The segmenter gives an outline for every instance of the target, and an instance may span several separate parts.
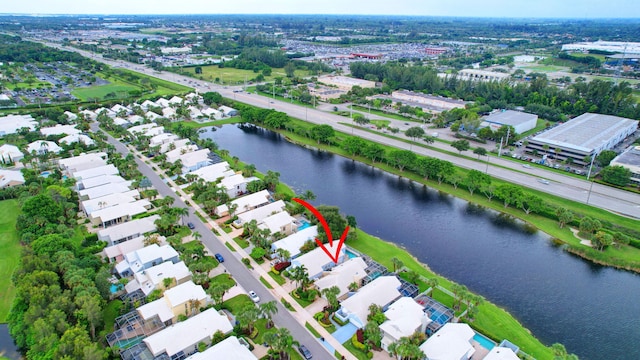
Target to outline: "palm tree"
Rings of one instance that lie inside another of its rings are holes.
[[[252,237],[254,233],[258,230],[258,225],[256,220],[254,219],[252,219],[252,220],[243,224],[243,227],[245,232],[248,237]]]
[[[315,200],[316,199],[316,195],[310,190],[307,190],[299,196],[302,200],[309,201]]]
[[[279,260],[284,262],[288,261],[291,256],[291,254],[289,250],[282,248],[278,248],[276,252],[277,252],[279,259]]]
[[[187,208],[176,208],[175,211],[176,215],[178,215],[181,219],[181,224],[184,225],[184,217],[189,215],[189,209]]]
[[[308,273],[306,267],[303,265],[291,269],[290,274],[290,278],[296,282],[296,288],[297,286],[300,290],[304,290],[302,288],[302,284],[304,284],[305,279],[308,279]]]
[[[407,272],[407,279],[412,283],[415,285],[416,285],[420,277],[420,275],[416,272],[412,270],[411,270]]]
[[[160,241],[159,234],[155,233],[154,233],[146,236],[143,241],[144,246],[148,246],[153,244],[160,245]]]
[[[258,309],[252,304],[248,304],[241,310],[237,317],[237,320],[242,328],[247,330],[249,334],[253,333],[254,327],[255,322],[259,319],[260,313]]]
[[[274,331],[268,333],[264,335],[264,340],[277,355],[277,359],[285,360],[289,359],[289,353],[293,350],[293,346],[299,344],[293,337],[290,332],[288,328],[279,328]]]
[[[430,293],[432,294],[435,289],[437,288],[438,284],[438,279],[436,278],[428,278],[426,281],[427,285],[429,286],[431,290]]]
[[[243,176],[248,177],[254,176],[256,169],[255,165],[251,164],[247,164],[242,171]]]
[[[272,317],[274,315],[278,312],[278,310],[276,301],[268,301],[270,302],[263,303],[259,305],[259,309],[262,315],[268,320],[266,326],[267,328],[271,328],[273,326]]]
[[[364,332],[364,337],[366,341],[372,347],[378,348],[383,337],[380,329],[378,324],[374,321],[370,321],[365,325]]]
[[[399,259],[397,257],[393,257],[391,260],[393,267],[393,272],[396,273],[400,268],[404,266],[403,262]]]
[[[207,294],[209,294],[214,301],[215,305],[218,306],[222,305],[225,292],[227,290],[225,286],[218,284],[219,285],[211,286],[206,290]]]
[[[348,285],[348,290],[352,292],[356,292],[359,288],[359,287],[358,283],[354,282],[353,282]]]
[[[328,302],[331,309],[335,311],[338,307],[339,303],[337,297],[340,293],[340,289],[336,286],[331,286],[333,287],[326,288],[321,291],[322,295],[324,295]]]
[[[195,231],[192,234],[193,239],[197,241],[199,241],[202,237],[202,236],[199,232]]]
[[[398,341],[393,343],[389,345],[388,350],[391,355],[396,357],[401,360],[419,360],[425,358],[425,355],[418,345],[413,342],[410,337],[401,337]]]

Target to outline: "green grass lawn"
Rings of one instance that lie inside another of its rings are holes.
[[[180,69],[187,74],[186,75],[197,78],[202,77],[203,80],[214,81],[218,78],[222,84],[235,85],[244,84],[244,82],[253,79],[261,73],[250,70],[239,69],[227,67],[221,68],[217,65],[208,65],[206,66],[201,66],[202,70],[202,74],[195,74],[195,67],[188,67]],[[283,68],[272,68],[272,72],[270,76],[265,76],[265,81],[272,81],[277,77],[286,77],[286,74]],[[303,70],[296,70],[294,74],[298,77],[308,76],[308,72]]]
[[[237,237],[233,239],[241,248],[245,249],[245,248],[249,247],[250,243],[246,239],[239,237]]]
[[[72,94],[82,100],[86,101],[90,99],[103,99],[107,94],[112,93],[116,94],[117,97],[124,97],[128,96],[128,92],[135,90],[140,90],[140,88],[133,85],[115,82],[111,84],[106,85],[94,86],[82,88],[77,88],[72,91]],[[121,96],[122,93],[125,93],[125,96]]]
[[[276,274],[271,271],[269,271],[268,274],[280,285],[282,285],[286,283],[286,279],[282,276],[280,274]]]
[[[319,338],[322,336],[307,322],[306,321],[305,326],[312,334],[314,336],[317,338]]]
[[[113,331],[115,322],[115,320],[120,314],[121,309],[123,305],[122,301],[117,299],[111,301],[107,304],[103,310],[104,329],[103,332],[105,336]]]
[[[269,289],[273,289],[273,287],[265,278],[261,276],[259,279],[263,284],[263,285]]]
[[[221,285],[228,289],[232,287],[236,284],[235,280],[233,280],[232,276],[228,274],[220,274],[210,279],[210,286]]]
[[[404,121],[409,121],[422,123],[421,121],[408,117],[403,116],[398,114],[385,112],[380,110],[374,109],[369,109],[368,107],[364,107],[359,105],[353,105],[353,108],[358,110],[362,112],[365,112],[397,120]]]
[[[232,314],[237,315],[241,312],[242,309],[248,305],[254,305],[253,301],[249,297],[249,296],[245,294],[241,294],[234,297],[230,299],[224,301],[223,304]]]
[[[17,200],[6,200],[0,202],[0,290],[0,323],[4,323],[9,312],[16,290],[11,280],[11,276],[18,265],[20,258],[21,248],[17,231],[15,227],[17,217],[20,213],[20,207]]]
[[[297,297],[294,293],[296,290],[294,289],[290,294],[295,301],[301,306],[304,308],[312,304],[313,302],[308,301],[308,300]]]
[[[343,343],[344,347],[353,355],[360,360],[368,360],[367,354],[363,351],[359,349],[356,348],[352,343],[350,339]]]

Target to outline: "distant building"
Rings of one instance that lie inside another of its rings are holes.
[[[430,95],[422,93],[405,90],[398,90],[391,93],[393,99],[401,100],[399,102],[405,102],[416,103],[427,106],[431,110],[451,110],[455,108],[464,108],[466,104],[464,101],[437,96]]]
[[[0,189],[3,188],[21,185],[24,184],[25,180],[21,171],[0,169]]]
[[[161,51],[163,55],[185,54],[187,54],[191,53],[191,49],[192,48],[184,46],[186,47],[161,47]]]
[[[562,51],[577,51],[586,52],[590,50],[594,50],[610,52],[617,53],[636,54],[640,54],[640,42],[631,42],[609,41],[598,41],[594,42],[582,42],[562,45]]]
[[[4,164],[14,164],[24,158],[24,154],[21,152],[17,146],[9,144],[5,144],[0,147],[0,161]]]
[[[230,117],[238,115],[238,111],[236,109],[229,107],[225,106],[221,106],[217,109],[221,112],[226,116]]]
[[[383,55],[382,54],[378,54],[360,53],[352,53],[351,56],[355,58],[369,59],[373,60],[377,60],[382,59]]]
[[[458,72],[457,77],[464,80],[489,81],[499,81],[506,80],[510,79],[510,74],[506,73],[487,71],[488,70],[468,69],[463,69]]]
[[[542,153],[546,152],[560,160],[571,158],[574,164],[587,165],[584,160],[587,156],[591,157],[601,152],[612,148],[638,129],[638,121],[615,116],[586,113],[530,139],[526,147],[526,151]]]
[[[626,168],[631,171],[631,182],[640,185],[640,146],[632,146],[627,149],[622,153],[612,160],[610,164],[612,166],[621,166]]]
[[[483,118],[483,122],[480,127],[486,127],[488,126],[494,131],[505,125],[513,127],[517,134],[521,134],[532,129],[534,129],[537,123],[538,116],[534,114],[531,114],[518,111],[508,110],[501,110],[493,113]]]
[[[439,47],[428,47],[424,50],[426,55],[437,56],[442,54],[445,53],[450,50],[449,48]]]
[[[358,86],[362,88],[374,88],[376,84],[374,81],[360,79],[344,76],[340,76],[326,75],[318,77],[318,82],[323,83],[329,85],[335,86],[339,89],[346,91],[350,91],[353,86]]]
[[[17,133],[21,128],[28,128],[30,132],[36,130],[37,123],[31,115],[8,115],[0,118],[0,136]]]

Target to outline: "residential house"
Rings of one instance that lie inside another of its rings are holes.
[[[168,152],[174,149],[183,147],[191,143],[189,139],[180,139],[169,142],[165,143],[161,145],[160,146],[160,153],[163,154]]]
[[[221,112],[226,116],[229,117],[235,116],[239,113],[238,112],[237,110],[230,107],[225,106],[221,106],[217,109]]]
[[[344,322],[349,321],[358,328],[364,327],[366,323],[370,305],[374,304],[379,306],[386,310],[387,306],[402,296],[398,289],[402,286],[400,282],[395,276],[380,276],[360,289],[357,293],[343,301],[340,310],[334,315]]]
[[[318,234],[317,226],[311,226],[290,235],[280,240],[276,241],[271,244],[271,249],[274,254],[281,248],[288,251],[292,259],[297,257],[301,253],[300,249],[307,241],[311,241],[315,242],[315,240]],[[262,208],[258,208],[257,210]]]
[[[121,192],[127,192],[131,190],[132,181],[126,181],[121,183],[111,183],[93,187],[91,188],[78,191],[78,193],[80,200],[94,199],[114,193]]]
[[[141,249],[125,254],[124,260],[116,265],[115,270],[122,277],[131,276],[136,273],[168,261],[175,263],[180,262],[179,255],[174,248],[169,245],[160,246],[156,244],[152,244]]]
[[[139,192],[136,190],[132,190],[126,193],[117,193],[111,194],[98,198],[85,200],[80,202],[80,208],[86,216],[91,216],[95,211],[106,208],[122,204],[131,203],[136,202],[139,198]]]
[[[161,98],[155,101],[156,105],[164,108],[166,108],[170,106],[169,100],[168,100],[164,98]]]
[[[135,115],[130,115],[127,117],[127,121],[131,124],[139,124],[144,122],[144,117],[137,115],[133,114]]]
[[[241,174],[234,174],[223,178],[220,181],[220,185],[226,190],[227,194],[231,199],[244,195],[247,191],[247,184],[253,181],[257,181],[261,179],[256,177],[252,177],[246,178]]]
[[[148,111],[150,108],[154,107],[158,107],[161,105],[159,105],[154,102],[149,100],[145,100],[140,106],[144,111]]]
[[[403,337],[408,337],[416,332],[425,333],[426,327],[431,320],[427,316],[422,305],[419,304],[410,297],[402,297],[390,305],[384,313],[387,320],[379,326],[381,333],[383,337],[381,341],[382,348],[387,351],[390,344],[396,342]]]
[[[203,100],[202,96],[201,96],[196,93],[193,93],[193,92],[186,95],[185,96],[185,100],[188,101],[193,104],[197,104],[201,102]]]
[[[201,150],[192,151],[180,156],[181,161],[183,166],[182,171],[183,174],[192,171],[205,167],[211,164],[211,159],[209,158],[210,150],[208,149],[199,149]]]
[[[183,156],[188,153],[191,152],[198,150],[198,149],[197,145],[193,145],[189,144],[181,147],[177,147],[174,149],[167,152],[166,153],[167,162],[172,163],[173,163],[179,159],[182,159]]]
[[[78,118],[78,115],[75,114],[71,112],[67,111],[65,111],[64,114],[67,118],[67,120],[71,122],[75,122]]]
[[[21,128],[27,128],[31,131],[35,131],[38,124],[31,115],[9,115],[0,117],[0,136],[17,133]]]
[[[179,315],[188,316],[198,309],[207,305],[209,301],[204,289],[199,285],[197,285],[190,280],[185,282],[165,291],[162,298],[146,304],[137,308],[137,312],[143,319],[148,320],[158,315],[159,320],[167,325],[177,322]]]
[[[151,147],[156,146],[175,141],[176,140],[181,139],[177,135],[170,133],[163,133],[152,137],[150,140],[150,142],[149,146]]]
[[[520,359],[517,355],[511,348],[499,346],[494,346],[489,352],[482,360],[518,360]]]
[[[135,238],[142,237],[147,233],[155,232],[156,228],[155,221],[161,217],[158,215],[153,215],[151,216],[134,220],[108,228],[99,230],[97,234],[100,241],[106,241],[109,247]]]
[[[82,118],[88,119],[92,121],[96,120],[98,114],[90,110],[85,109],[85,110],[80,111],[79,114],[84,117]]]
[[[263,219],[273,214],[281,212],[285,209],[286,206],[283,200],[276,201],[249,211],[239,214],[237,219],[232,225],[237,228],[241,228],[244,224],[249,222],[252,220],[256,220],[257,223],[261,223]],[[208,168],[208,167],[200,169],[200,170]],[[215,164],[209,167],[217,165]]]
[[[48,127],[40,128],[40,132],[43,136],[58,135],[69,135],[80,134],[81,132],[80,130],[76,129],[76,125],[64,125],[58,124],[52,127]]]
[[[185,263],[181,261],[174,264],[173,262],[167,261],[134,274],[134,279],[128,282],[125,286],[125,290],[129,294],[139,290],[146,296],[156,289],[161,290],[166,289],[164,282],[165,279],[172,279],[170,286],[179,285],[191,280],[192,275]]]
[[[429,337],[420,347],[427,359],[452,360],[470,359],[475,351],[471,343],[475,333],[469,325],[464,323],[448,323],[443,326],[434,334]]]
[[[187,358],[186,360],[201,360],[222,359],[245,360],[256,360],[258,359],[248,348],[240,342],[238,338],[234,336],[231,336],[226,339],[201,352],[196,353]]]
[[[71,174],[70,175],[79,182],[83,180],[99,176],[114,175],[119,175],[119,170],[112,164],[107,164],[107,165],[76,171]]]
[[[115,104],[110,110],[117,114],[119,113],[123,113],[127,115],[131,114],[132,112],[132,110],[120,104]]]
[[[0,188],[4,188],[9,187],[21,185],[25,183],[24,177],[21,171],[0,169]]]
[[[188,355],[197,353],[198,344],[202,342],[208,344],[210,343],[214,334],[219,331],[225,334],[229,333],[234,329],[226,316],[220,314],[216,309],[211,308],[191,318],[173,325],[144,339],[143,341],[152,355],[156,358],[160,356],[166,356],[166,358],[177,358],[183,354]],[[235,353],[232,358],[237,358]]]
[[[131,126],[132,124],[127,120],[123,118],[119,117],[116,117],[112,119],[114,124],[123,128],[127,128]]]
[[[296,229],[295,223],[296,219],[291,216],[288,212],[282,211],[264,218],[258,226],[261,229],[268,229],[271,234],[279,233],[285,235],[289,235],[293,233],[294,229]]]
[[[211,119],[218,120],[223,118],[224,116],[225,115],[221,112],[213,108],[207,108],[202,110],[201,109],[202,114],[206,116]]]
[[[258,207],[263,206],[271,202],[271,196],[267,190],[262,190],[262,191],[244,196],[236,199],[230,203],[236,207],[234,213],[237,215],[247,211],[249,211]],[[219,216],[224,216],[229,214],[229,208],[226,204],[222,204],[215,209],[215,213]]]
[[[24,154],[21,152],[17,146],[9,144],[5,144],[0,146],[0,161],[4,164],[14,164],[20,161],[24,158]]]
[[[115,112],[108,108],[107,108],[102,107],[95,110],[95,113],[99,115],[105,115],[110,118],[114,118],[117,116],[116,112]]]
[[[341,248],[338,258],[338,263],[335,262],[329,258],[322,248],[318,247],[311,251],[300,256],[292,260],[292,267],[304,266],[307,270],[310,280],[318,279],[325,271],[328,271],[345,260],[346,257],[344,248]],[[324,244],[328,251],[332,254],[336,253],[336,248],[339,244],[339,241],[335,240],[331,246],[328,242]]]
[[[103,166],[107,165],[107,154],[104,152],[98,152],[94,153],[82,154],[81,155],[68,158],[64,159],[59,159],[58,162],[59,168],[64,172],[69,175],[75,172],[97,167]]]
[[[169,119],[175,119],[177,116],[176,110],[172,108],[168,107],[166,107],[162,109],[162,117]]]
[[[128,181],[118,175],[99,175],[101,176],[96,176],[84,179],[78,180],[76,183],[76,189],[81,190],[95,187],[100,186],[107,184],[114,184],[127,182]],[[139,194],[136,195],[139,197]]]
[[[189,106],[188,110],[189,110],[191,119],[195,119],[200,118],[205,116],[197,107],[193,106]]]
[[[49,153],[60,153],[63,149],[54,142],[42,140],[38,140],[28,144],[26,151],[30,154],[43,155]]]
[[[146,213],[148,209],[150,209],[152,205],[148,200],[142,199],[134,202],[117,204],[117,205],[95,210],[89,215],[90,222],[96,226],[101,226],[104,228],[132,220],[133,216],[140,214]]]
[[[69,145],[75,143],[81,143],[87,146],[92,146],[95,144],[94,140],[89,137],[89,136],[82,134],[72,134],[74,135],[69,135],[60,139],[58,143],[63,144]]]
[[[170,106],[173,105],[177,105],[175,106],[181,105],[184,101],[183,99],[177,96],[173,96],[168,102]]]
[[[149,123],[147,124],[143,124],[130,127],[127,131],[131,134],[137,136],[141,134],[146,136],[151,137],[164,133],[164,126],[158,126],[154,123]]]
[[[315,282],[315,286],[320,290],[322,290],[336,286],[340,291],[337,297],[339,299],[344,299],[350,294],[349,285],[355,282],[359,287],[362,281],[367,275],[366,271],[367,265],[361,257],[355,257],[348,260],[339,265],[335,266],[331,271],[324,273],[322,277]],[[297,233],[290,236],[295,236]],[[299,232],[299,233],[306,230],[306,229]]]
[[[236,174],[232,169],[231,171],[229,164],[225,161],[218,163],[209,165],[190,172],[189,173],[197,176],[206,182],[216,182],[221,179]]]
[[[151,111],[147,111],[145,114],[145,116],[148,120],[155,121],[159,118],[163,117],[162,116],[156,113]]]
[[[109,263],[118,263],[124,260],[124,255],[131,252],[144,248],[145,236],[140,236],[109,246],[105,247],[102,252],[103,257],[106,258]],[[164,245],[165,241],[164,237],[158,237],[162,239],[160,245]],[[108,230],[113,228],[109,228]]]

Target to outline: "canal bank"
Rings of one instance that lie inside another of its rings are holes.
[[[546,344],[563,342],[569,350],[587,359],[605,359],[608,350],[622,354],[638,352],[632,341],[640,340],[627,320],[629,316],[640,316],[638,309],[630,303],[629,293],[640,296],[637,276],[587,263],[556,247],[548,236],[539,233],[531,234],[531,227],[492,211],[475,206],[417,183],[326,152],[305,149],[287,142],[281,135],[260,128],[227,126],[215,131],[208,131],[200,135],[212,139],[245,162],[255,163],[260,171],[272,170],[280,172],[282,180],[299,192],[309,189],[318,195],[317,203],[338,205],[344,213],[356,216],[360,229],[405,248],[422,263],[426,263],[436,272],[468,287],[512,314]],[[498,328],[502,325],[498,318],[486,322]]]

